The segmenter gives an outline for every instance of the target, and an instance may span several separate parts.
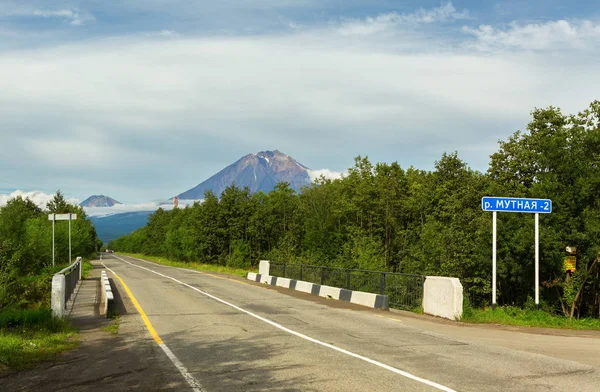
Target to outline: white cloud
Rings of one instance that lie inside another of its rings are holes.
[[[9,194],[0,194],[0,207],[4,206],[10,200],[20,196],[24,199],[29,199],[39,207],[45,209],[48,202],[51,201],[55,194],[49,194],[39,191],[32,191],[26,192],[19,190],[17,190]],[[75,198],[66,198],[67,201],[72,204],[79,204],[79,200]]]
[[[180,36],[180,34],[176,31],[174,30],[164,29],[159,31],[146,33],[147,36],[154,37],[175,38],[181,37]]]
[[[375,17],[368,17],[364,19],[351,19],[344,22],[338,27],[339,31],[342,35],[369,35],[382,32],[389,29],[407,25],[409,28],[417,24],[428,24],[466,19],[470,17],[467,10],[457,11],[451,2],[449,2],[439,7],[427,9],[421,8],[414,13],[400,14],[393,12],[379,15]]]
[[[117,214],[129,212],[150,211],[154,211],[161,207],[164,210],[170,210],[174,208],[173,202],[168,201],[162,202],[151,202],[135,204],[118,204],[111,207],[84,207],[84,209],[89,216],[97,216],[99,217]],[[179,200],[178,207],[182,208],[193,205],[195,203],[200,203],[204,200]]]
[[[554,51],[568,49],[588,50],[599,46],[600,40],[600,24],[588,20],[578,21],[557,20],[540,23],[521,24],[514,22],[504,27],[493,27],[489,25],[482,25],[477,28],[463,27],[463,31],[468,34],[473,35],[476,39],[475,43],[469,43],[475,48],[488,51],[505,50],[539,50]]]
[[[326,177],[324,178],[329,179],[333,180],[342,178],[343,174],[343,173],[338,172],[327,169],[321,169],[319,170],[308,170],[308,172],[311,182],[322,177],[320,176]]]
[[[149,203],[127,204],[118,204],[111,207],[84,207],[84,209],[89,216],[104,216],[111,215],[128,212],[148,211],[152,211],[157,210],[161,203],[153,202],[147,202]],[[168,206],[164,206],[164,208]]]
[[[58,19],[75,26],[80,26],[90,21],[94,21],[95,19],[94,15],[89,12],[75,8],[57,8],[53,9],[43,8],[36,8],[36,6],[32,4],[27,5],[25,2],[16,2],[12,2],[0,4],[0,17],[26,17],[50,19]]]
[[[94,16],[87,12],[82,12],[77,10],[69,9],[52,10],[40,9],[36,9],[31,11],[30,12],[31,15],[44,18],[57,18],[65,20],[71,25],[80,26],[89,21],[95,20]],[[29,12],[21,13],[27,15]]]
[[[411,17],[420,23],[390,39],[387,34],[340,35],[340,23],[310,28],[303,26],[298,31],[245,37],[193,37],[162,40],[140,35],[80,41],[61,46],[0,52],[0,178],[12,184],[36,184],[27,189],[62,189],[78,195],[101,193],[134,201],[174,196],[197,184],[249,152],[277,148],[311,167],[326,167],[339,171],[350,166],[355,155],[368,155],[374,162],[385,161],[426,168],[445,151],[456,151],[477,169],[485,170],[490,149],[528,121],[531,108],[555,105],[567,113],[581,110],[598,97],[600,54],[587,49],[593,42],[598,25],[591,21],[567,22],[584,44],[524,53],[524,44],[500,44],[519,40],[527,29],[509,28],[476,29],[445,41],[423,29],[452,12]],[[559,21],[544,26],[555,33],[569,36],[569,29]],[[484,42],[488,42],[485,53],[477,46]],[[372,18],[387,23],[387,15]]]
[[[117,204],[112,207],[83,207],[88,216],[104,216],[127,212],[148,211],[153,211],[159,208],[169,210],[173,208],[173,203],[168,201],[162,202],[154,202],[123,204]],[[5,206],[9,200],[13,199],[20,196],[24,199],[28,199],[35,203],[40,208],[45,209],[48,202],[52,200],[55,194],[50,194],[40,191],[25,191],[17,190],[8,194],[0,194],[0,207]],[[186,200],[181,200],[178,205],[182,208],[188,205],[192,205],[196,201]],[[79,205],[80,201],[78,198],[69,197],[65,197],[70,204]]]

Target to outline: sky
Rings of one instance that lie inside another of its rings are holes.
[[[355,155],[368,156],[372,162],[398,162],[404,167],[431,169],[444,152],[456,151],[475,170],[486,171],[490,155],[498,148],[497,142],[526,127],[533,108],[555,106],[570,114],[581,111],[600,96],[600,11],[596,1],[529,0],[489,1],[293,0],[182,0],[74,1],[0,0],[0,195],[12,195],[16,190],[43,195],[61,189],[69,198],[82,200],[93,194],[104,194],[134,206],[169,198],[196,185],[248,153],[278,149],[311,168],[342,172],[352,165]]]

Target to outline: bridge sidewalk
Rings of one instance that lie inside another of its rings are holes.
[[[99,311],[101,299],[100,284],[100,269],[93,269],[86,279],[81,280],[71,300],[67,305],[67,316],[73,323],[77,327],[81,330],[97,327],[98,320],[101,316]]]

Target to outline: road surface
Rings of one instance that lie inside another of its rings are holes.
[[[131,295],[151,334],[171,361],[163,370],[167,373],[178,373],[194,391],[453,391],[598,391],[600,387],[600,340],[597,335],[573,337],[530,334],[516,331],[466,327],[420,320],[397,313],[364,309],[295,293],[287,293],[254,283],[227,277],[165,266],[116,254],[102,259],[121,296]]]

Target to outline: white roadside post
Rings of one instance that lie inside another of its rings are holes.
[[[531,213],[535,213],[535,303],[537,308],[539,308],[539,213],[552,213],[552,201],[548,199],[507,198],[505,197],[482,197],[482,211],[492,211],[493,215],[492,274],[492,307],[495,311],[497,300],[496,286],[497,262],[497,212],[508,212]]]

